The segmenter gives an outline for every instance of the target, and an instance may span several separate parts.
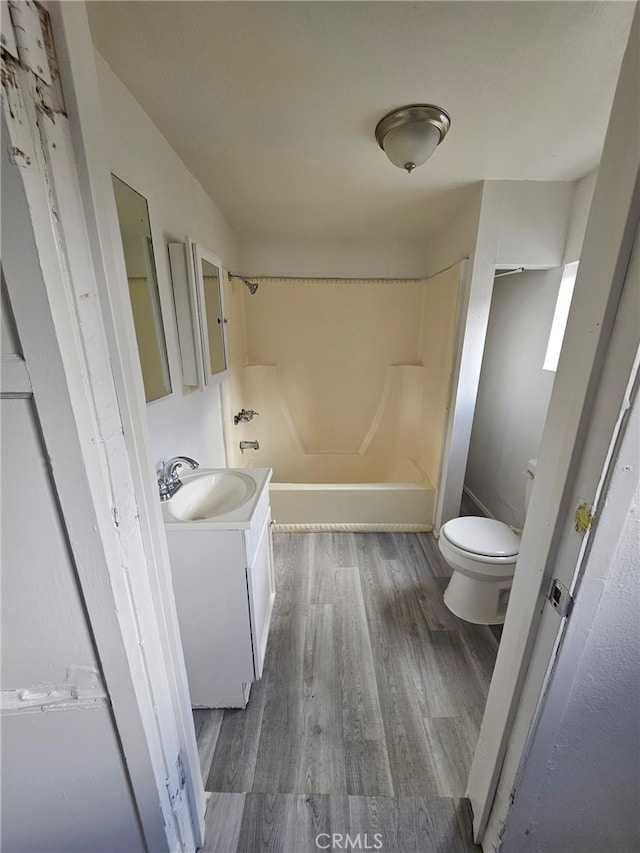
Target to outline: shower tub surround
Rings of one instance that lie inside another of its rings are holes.
[[[234,467],[272,467],[275,474],[269,490],[276,531],[346,530],[351,531],[426,531],[432,528],[450,392],[460,275],[460,264],[427,280],[341,280],[256,278],[261,286],[254,295],[236,281],[225,278],[231,372],[225,391],[228,463]],[[250,423],[233,424],[233,413],[250,408],[259,413]],[[260,450],[240,452],[239,442],[258,439]]]

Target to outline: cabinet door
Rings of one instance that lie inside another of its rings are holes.
[[[269,511],[266,516],[252,564],[247,570],[252,634],[255,680],[261,679],[275,594],[275,584],[273,566],[271,526],[271,516]]]
[[[245,560],[241,534],[236,531],[189,530],[185,531],[170,531],[167,538],[171,563],[176,605],[192,703],[193,707],[242,707],[246,704],[241,683],[253,681],[254,669],[249,612],[244,568]]]

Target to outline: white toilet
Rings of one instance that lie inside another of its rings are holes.
[[[520,545],[520,537],[505,523],[490,518],[466,516],[453,519],[445,523],[440,531],[439,548],[448,565],[454,570],[444,594],[444,602],[455,615],[470,622],[481,624],[500,624],[504,622],[508,601]],[[529,460],[526,473],[527,479],[525,502],[525,512],[528,506],[538,460]]]

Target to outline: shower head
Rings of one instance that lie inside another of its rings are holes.
[[[229,273],[228,274],[228,278],[237,278],[241,280],[246,286],[249,290],[252,295],[254,295],[259,287],[258,283],[250,281],[241,276]]]

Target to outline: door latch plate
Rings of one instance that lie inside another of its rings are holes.
[[[548,597],[551,606],[557,611],[561,618],[568,616],[574,604],[574,600],[568,589],[557,579],[553,579]]]

